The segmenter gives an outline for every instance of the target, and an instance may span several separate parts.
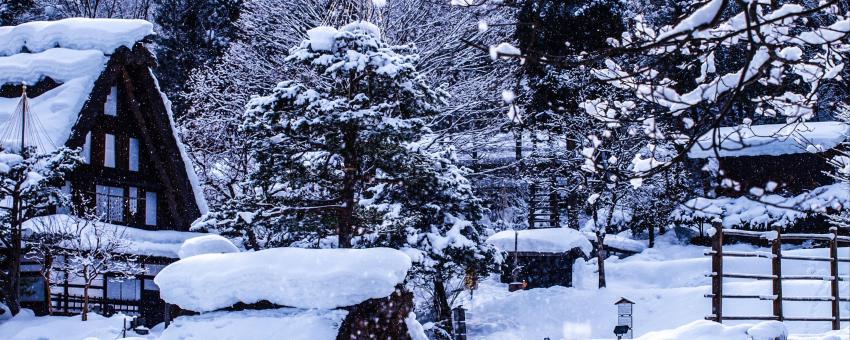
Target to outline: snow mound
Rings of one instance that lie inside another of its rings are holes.
[[[14,26],[0,27],[0,55],[10,55],[19,53],[25,50],[31,52],[41,52],[53,48],[60,47],[79,50],[96,50],[106,54],[111,54],[116,49],[122,46],[131,46],[146,37],[154,34],[152,24],[144,20],[110,19],[71,18],[55,21],[36,21]]]
[[[178,251],[178,255],[180,259],[184,259],[194,256],[205,254],[238,253],[239,249],[231,242],[227,239],[219,235],[211,234],[192,238],[185,240]]]
[[[354,305],[369,299],[389,296],[398,284],[403,282],[411,265],[411,259],[402,252],[387,248],[353,249],[323,249],[276,248],[252,252],[199,255],[177,261],[163,269],[153,280],[160,288],[161,297],[166,301],[192,311],[205,312],[229,307],[240,302],[249,304],[265,300],[278,305],[301,308],[335,308]]]
[[[227,312],[215,312],[192,316],[183,316],[176,318],[172,324],[161,333],[160,340],[195,340],[218,339],[273,339],[280,338],[285,335],[285,339],[302,340],[331,340],[336,339],[339,328],[348,311],[338,310],[306,310],[286,308],[269,310],[251,310]]]
[[[773,124],[731,127],[725,127],[710,131],[699,138],[687,155],[691,158],[711,158],[716,157],[715,146],[719,146],[717,152],[720,157],[763,156],[775,156],[811,152],[821,152],[834,148],[844,141],[850,133],[850,125],[840,122],[828,121],[826,122],[811,122],[792,124]],[[717,141],[713,138],[716,133]]]
[[[315,51],[332,51],[335,43],[335,37],[338,32],[335,28],[327,26],[318,26],[307,31],[308,39],[310,42],[310,47]]]
[[[517,240],[516,250],[520,252],[546,252],[555,253],[568,252],[574,249],[578,248],[586,255],[590,255],[592,250],[592,246],[583,233],[573,229],[567,228],[548,228],[544,229],[532,229],[515,231],[513,230],[506,230],[495,234],[488,238],[486,242],[491,244],[503,251],[514,251],[515,247],[515,236]]]
[[[362,31],[368,34],[372,37],[376,39],[381,39],[381,33],[380,29],[374,24],[369,21],[358,21],[352,22],[341,27],[339,30],[343,32],[347,32]]]

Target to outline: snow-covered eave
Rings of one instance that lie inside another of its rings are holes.
[[[592,245],[582,233],[576,230],[568,228],[547,228],[543,229],[507,230],[499,232],[489,237],[486,242],[505,252],[536,253],[564,254],[576,250],[585,256],[589,256],[592,251]]]
[[[180,152],[187,178],[189,179],[192,189],[195,202],[202,216],[209,212],[209,207],[197,174],[194,168],[194,164],[188,153],[187,149],[180,138],[174,118],[171,102],[161,90],[158,80],[152,70],[148,69],[155,84],[156,89],[159,93],[163,102],[169,121],[171,131],[174,139]]]
[[[746,197],[693,198],[682,204],[673,212],[672,217],[676,220],[682,222],[712,221],[718,218],[722,221],[723,226],[727,228],[736,228],[745,226],[762,228],[774,226],[785,227],[816,214],[822,214],[831,211],[842,211],[850,208],[850,187],[844,183],[837,183],[816,188],[796,196],[788,197],[774,194],[764,195],[756,200]]]
[[[203,233],[166,230],[148,230],[101,222],[85,222],[76,220],[71,216],[63,214],[56,214],[47,216],[37,217],[24,222],[22,228],[27,236],[37,232],[55,232],[65,230],[73,234],[79,234],[85,237],[92,237],[91,228],[96,227],[105,231],[103,235],[116,235],[126,242],[125,246],[118,248],[116,252],[122,254],[149,257],[156,257],[176,259],[180,248],[184,241],[193,238],[208,235]],[[84,249],[74,249],[77,247],[74,242],[57,245],[70,250],[86,250]],[[77,232],[77,228],[82,228],[82,232]],[[85,241],[79,244],[86,244]]]
[[[811,122],[787,124],[745,125],[731,127],[723,127],[710,131],[699,137],[697,141],[688,153],[689,158],[699,159],[704,158],[758,156],[776,156],[805,153],[820,153],[834,148],[846,140],[850,132],[850,125],[842,122],[830,121],[823,122]]]

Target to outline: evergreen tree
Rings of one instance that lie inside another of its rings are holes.
[[[36,2],[33,0],[4,0],[0,5],[0,26],[6,26],[17,25],[31,20],[37,12]]]
[[[185,111],[185,103],[179,95],[187,91],[186,82],[192,70],[220,57],[236,34],[234,23],[239,16],[242,0],[156,0],[154,20],[158,27],[156,55],[160,61],[157,70],[157,74],[164,91],[174,100],[174,114],[180,117]]]
[[[446,329],[450,328],[449,296],[445,283],[466,274],[472,276],[487,273],[496,253],[483,242],[482,227],[478,223],[483,210],[465,177],[467,170],[455,166],[453,151],[434,141],[424,121],[439,114],[438,109],[444,102],[445,94],[430,88],[414,66],[418,57],[411,46],[390,46],[382,41],[379,29],[370,23],[358,22],[340,28],[320,27],[308,31],[309,38],[290,51],[291,67],[307,66],[299,79],[280,82],[270,96],[254,98],[248,105],[243,126],[256,165],[245,187],[253,188],[195,227],[244,238],[248,248],[279,245],[324,246],[323,239],[335,234],[339,247],[387,246],[407,250],[417,264],[414,276],[426,282],[433,289],[435,317]]]

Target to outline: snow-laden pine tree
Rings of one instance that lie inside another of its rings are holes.
[[[462,276],[487,273],[496,253],[483,242],[482,226],[477,223],[483,210],[466,177],[467,171],[455,165],[453,151],[437,142],[424,121],[438,114],[446,94],[430,87],[414,66],[418,57],[413,46],[390,46],[382,41],[380,29],[368,22],[356,22],[339,28],[320,27],[309,30],[307,39],[290,51],[290,67],[306,67],[298,78],[280,82],[270,95],[249,101],[242,127],[255,164],[244,187],[251,188],[195,227],[243,238],[248,249],[284,245],[358,247],[386,246],[407,250],[417,263],[414,277],[428,282],[434,293],[435,318],[449,328],[450,313],[446,283]]]

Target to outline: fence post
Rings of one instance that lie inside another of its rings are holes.
[[[838,252],[838,228],[833,226],[834,227],[830,227],[830,231],[832,238],[830,241],[830,274],[832,277],[831,284],[832,306],[832,330],[840,330],[840,305],[839,282],[838,259],[839,261]]]
[[[772,273],[775,277],[773,280],[773,294],[775,298],[773,301],[773,314],[777,317],[779,321],[784,321],[783,309],[782,284],[781,255],[781,230],[779,226],[775,226],[775,230],[776,234],[775,239],[771,241],[772,245]]]
[[[462,306],[458,306],[452,310],[454,325],[454,336],[453,340],[467,340],[467,334],[465,316],[465,310]]]
[[[723,279],[722,280],[723,268],[722,252],[723,238],[722,223],[716,221],[711,223],[715,231],[712,243],[712,313],[716,322],[722,322],[722,307],[723,291],[722,287]]]

